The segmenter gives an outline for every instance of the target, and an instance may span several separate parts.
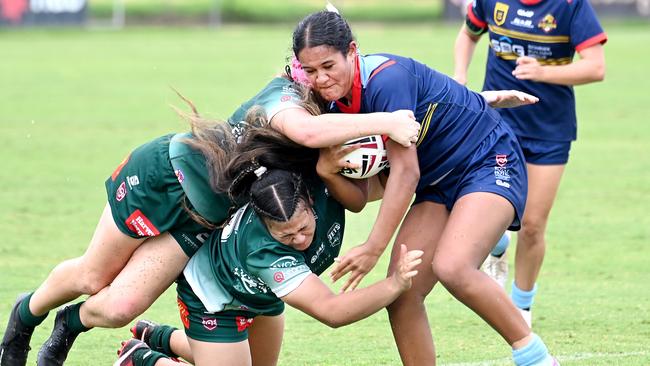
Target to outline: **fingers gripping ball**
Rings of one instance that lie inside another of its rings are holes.
[[[375,175],[389,165],[384,141],[381,135],[373,135],[351,140],[345,143],[344,146],[356,145],[360,145],[360,148],[353,151],[346,156],[345,160],[358,166],[358,168],[343,168],[340,173],[347,177],[357,179],[364,179]]]

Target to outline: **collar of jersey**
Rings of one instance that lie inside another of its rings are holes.
[[[361,104],[361,94],[362,86],[359,62],[359,54],[355,58],[355,72],[354,79],[351,92],[351,99],[349,105],[339,100],[336,101],[336,104],[340,111],[344,113],[359,113]]]
[[[536,5],[543,1],[544,0],[519,0],[522,4],[527,5]]]

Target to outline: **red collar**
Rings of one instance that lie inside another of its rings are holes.
[[[359,56],[357,55],[355,59],[356,66],[355,69],[355,74],[351,93],[352,95],[351,100],[351,104],[349,105],[338,100],[335,102],[340,111],[344,113],[359,113],[361,104],[361,93],[362,87],[359,64]]]
[[[532,6],[530,5],[535,5],[541,2],[543,0],[520,0],[520,1],[522,4]]]

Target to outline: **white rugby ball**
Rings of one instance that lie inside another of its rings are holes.
[[[346,161],[356,164],[360,167],[356,169],[345,168],[341,170],[341,174],[347,177],[357,179],[363,179],[371,177],[375,175],[389,165],[388,162],[384,141],[381,135],[372,135],[351,140],[345,143],[344,146],[353,145],[361,145],[360,148],[350,153],[345,157]]]

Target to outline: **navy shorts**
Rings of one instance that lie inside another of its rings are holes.
[[[523,153],[515,135],[505,122],[501,121],[477,148],[475,152],[466,159],[466,164],[456,167],[443,179],[434,185],[426,186],[417,191],[414,204],[427,201],[443,204],[450,211],[457,200],[464,195],[476,192],[490,192],[506,198],[512,205],[515,211],[515,217],[508,230],[520,230],[526,200],[527,190],[527,172]]]
[[[571,145],[571,141],[549,141],[529,138],[520,136],[518,138],[527,163],[539,165],[564,165],[568,162]]]

